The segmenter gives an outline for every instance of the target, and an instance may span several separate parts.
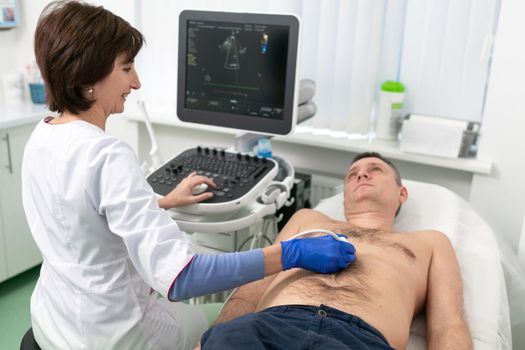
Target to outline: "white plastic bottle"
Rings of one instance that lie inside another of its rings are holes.
[[[395,81],[387,81],[382,84],[379,98],[379,102],[376,117],[376,136],[378,139],[391,140],[397,140],[399,131],[399,126],[405,95],[405,88],[402,83]]]

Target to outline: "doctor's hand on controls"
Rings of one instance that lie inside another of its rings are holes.
[[[213,180],[204,176],[197,175],[194,171],[185,178],[169,193],[164,197],[159,200],[159,206],[164,209],[194,204],[203,201],[212,197],[214,193],[205,191],[208,188],[214,188],[216,186]]]
[[[205,255],[194,254],[177,225],[164,210],[174,206],[191,204],[209,198],[209,193],[194,195],[191,189],[200,182],[213,187],[213,180],[195,175],[190,176],[168,195],[159,200],[145,179],[133,150],[126,143],[105,133],[106,120],[110,115],[123,112],[125,101],[131,91],[141,87],[134,61],[144,42],[144,36],[126,21],[103,8],[75,1],[58,1],[46,6],[38,21],[34,39],[35,56],[46,86],[48,108],[58,115],[39,121],[26,146],[22,168],[23,204],[31,232],[43,256],[40,276],[31,299],[32,328],[37,343],[44,349],[190,349],[209,325],[200,307],[175,301],[226,290],[290,268],[303,268],[322,273],[337,272],[355,261],[355,249],[351,244],[332,237],[321,237],[297,239],[246,252]]]

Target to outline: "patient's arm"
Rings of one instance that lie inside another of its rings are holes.
[[[248,313],[254,312],[261,298],[275,277],[277,275],[272,275],[261,280],[249,283],[238,288],[224,307],[214,324],[223,323]],[[309,210],[300,210],[293,215],[283,229],[276,238],[276,245],[282,240],[287,239],[298,233],[301,225],[306,221],[312,220],[314,216],[322,214]]]
[[[427,321],[427,335],[428,349],[472,349],[473,346],[471,336],[463,312],[463,296],[461,276],[456,256],[453,248],[448,238],[443,234],[439,232],[431,232],[429,237],[433,246],[432,256],[429,268],[426,309]]]

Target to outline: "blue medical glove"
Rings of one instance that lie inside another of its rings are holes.
[[[285,241],[281,241],[282,251],[282,260],[283,270],[286,270],[297,267],[321,273],[333,273],[342,270],[355,261],[355,247],[350,243],[337,240],[330,235],[317,237],[296,239]]]

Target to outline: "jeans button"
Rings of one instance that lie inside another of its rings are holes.
[[[318,315],[322,317],[326,317],[327,315],[326,311],[324,310],[319,310],[318,313]]]

